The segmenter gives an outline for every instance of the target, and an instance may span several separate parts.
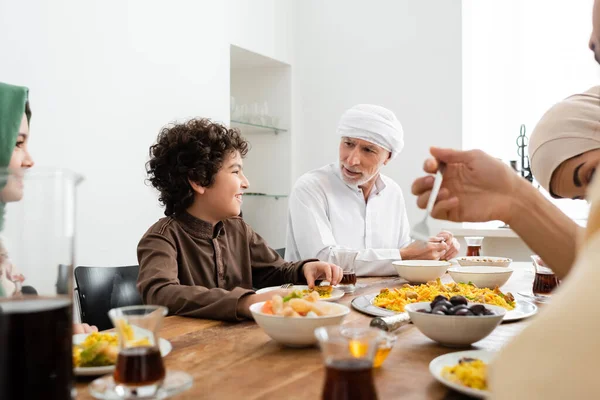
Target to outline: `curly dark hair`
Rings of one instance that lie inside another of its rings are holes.
[[[157,138],[156,144],[152,145],[149,150],[150,159],[146,164],[146,171],[148,175],[148,181],[160,192],[159,202],[165,206],[165,215],[168,216],[182,212],[193,204],[194,192],[190,184],[190,180],[201,186],[210,187],[214,182],[215,176],[222,166],[225,159],[233,152],[238,151],[243,158],[248,153],[248,143],[241,135],[238,129],[229,129],[224,125],[213,122],[209,119],[192,119],[182,124],[171,124],[162,128]]]

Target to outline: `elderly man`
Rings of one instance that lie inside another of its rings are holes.
[[[339,150],[339,163],[333,163],[304,174],[296,183],[290,196],[285,259],[291,261],[315,257],[329,262],[332,250],[339,248],[350,248],[358,251],[355,266],[357,276],[396,274],[390,261],[404,259],[450,259],[458,253],[459,245],[449,232],[442,232],[428,243],[417,242],[412,243],[409,235],[410,229],[402,191],[396,182],[380,173],[381,168],[398,155],[403,147],[403,131],[400,123],[391,111],[377,105],[357,105],[346,111],[341,118],[337,131],[341,138]]]

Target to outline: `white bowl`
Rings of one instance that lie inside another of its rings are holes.
[[[465,316],[440,315],[418,312],[416,311],[422,309],[431,310],[429,301],[428,302],[414,303],[405,305],[405,309],[408,313],[412,322],[424,335],[437,342],[445,346],[454,347],[461,347],[468,346],[486,337],[501,323],[503,318],[506,313],[506,309],[496,306],[484,304],[484,306],[494,312],[494,315]],[[468,303],[469,306],[478,303]]]
[[[340,304],[320,302],[323,306],[328,307],[335,312],[331,315],[315,317],[288,317],[266,314],[261,312],[262,307],[265,302],[261,302],[250,305],[250,310],[256,322],[265,332],[269,336],[276,341],[284,345],[292,347],[305,347],[315,344],[317,340],[314,334],[315,329],[322,326],[340,325],[345,317],[351,311],[348,307]]]
[[[452,264],[447,261],[419,260],[405,260],[403,261],[393,261],[392,263],[399,276],[410,282],[419,283],[425,283],[436,279],[437,278],[441,277]]]
[[[461,257],[455,258],[459,265],[464,266],[485,266],[508,267],[513,260],[505,257],[473,256],[468,257]]]
[[[454,281],[458,283],[467,283],[471,282],[481,288],[491,288],[500,287],[505,284],[513,273],[513,269],[504,267],[476,266],[471,267],[453,267],[448,269],[448,272]]]

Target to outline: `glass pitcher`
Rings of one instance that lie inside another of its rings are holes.
[[[31,170],[0,170],[0,399],[72,399],[72,311],[73,297],[72,282],[74,258],[76,187],[82,180],[81,176],[68,170],[35,168]]]

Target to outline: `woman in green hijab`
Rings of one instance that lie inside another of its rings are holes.
[[[28,151],[27,147],[29,136],[29,125],[31,114],[28,99],[28,92],[27,88],[0,83],[0,174],[8,169],[11,173],[8,179],[0,179],[1,188],[0,193],[0,232],[3,228],[4,216],[4,210],[6,202],[12,202],[21,200],[23,193],[22,183],[19,178],[19,171],[32,167],[34,163]],[[7,295],[12,295],[20,291],[20,284],[24,281],[24,276],[15,271],[1,242],[0,243],[0,296]]]
[[[31,113],[28,98],[28,88],[10,85],[0,82],[0,175],[5,170],[10,170],[9,179],[0,179],[0,233],[3,227],[5,203],[19,201],[23,198],[23,186],[19,174],[24,170],[32,167],[34,162],[28,150],[29,128]],[[20,284],[25,278],[15,270],[0,240],[0,297],[11,296],[19,291]],[[73,333],[85,333],[97,331],[97,327],[91,327],[87,324],[74,324]]]

